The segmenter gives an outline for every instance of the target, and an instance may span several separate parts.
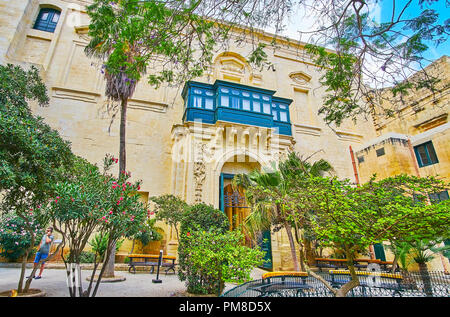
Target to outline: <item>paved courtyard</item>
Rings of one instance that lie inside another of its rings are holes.
[[[134,274],[123,271],[116,271],[116,276],[125,277],[126,281],[111,283],[102,283],[99,287],[97,297],[157,297],[188,296],[186,293],[185,283],[180,281],[177,275],[171,273],[167,275],[161,273],[159,277],[162,283],[152,283],[152,279],[156,279],[156,274],[151,274],[148,272],[138,272]],[[66,273],[64,269],[46,269],[43,274],[42,279],[34,280],[31,284],[31,288],[36,288],[45,291],[48,297],[69,297],[66,280]],[[0,267],[0,292],[17,288],[18,280],[20,276],[20,268],[10,268]],[[82,270],[83,289],[87,288],[89,282],[85,279],[90,275],[90,270]],[[256,269],[252,273],[252,277],[256,279],[261,277],[262,270]],[[232,284],[227,284],[225,291],[235,286]],[[31,273],[31,269],[27,268],[26,274]]]

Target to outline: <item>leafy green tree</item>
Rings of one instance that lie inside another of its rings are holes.
[[[385,241],[410,242],[419,239],[431,239],[447,234],[450,217],[448,212],[449,202],[444,201],[438,204],[431,205],[427,204],[426,199],[430,193],[449,186],[433,177],[422,178],[405,175],[399,175],[376,182],[373,178],[370,182],[354,188],[348,181],[340,181],[334,178],[311,178],[309,189],[302,192],[304,199],[302,203],[308,205],[315,212],[310,219],[310,223],[317,236],[325,246],[341,249],[346,255],[347,263],[352,279],[340,289],[334,291],[337,296],[343,296],[359,283],[353,263],[356,252],[366,249],[369,245]]]
[[[0,64],[0,192],[2,197],[0,208],[1,212],[12,212],[23,220],[24,230],[28,233],[30,240],[29,246],[23,257],[21,273],[18,285],[18,292],[28,291],[32,278],[28,280],[24,290],[23,285],[25,273],[26,260],[36,242],[41,237],[36,237],[35,225],[28,224],[29,212],[33,210],[33,220],[43,228],[49,220],[39,207],[44,205],[53,192],[52,184],[60,179],[59,167],[70,164],[72,156],[69,142],[62,139],[58,132],[46,124],[42,118],[33,115],[28,102],[34,102],[45,107],[49,101],[46,88],[39,75],[38,69],[32,66],[27,71],[18,66],[9,64],[5,66]]]
[[[201,203],[189,207],[185,213],[180,226],[180,237],[178,249],[179,265],[178,275],[181,281],[186,281],[188,291],[192,293],[197,293],[201,294],[208,290],[212,290],[216,291],[219,287],[217,278],[211,276],[201,268],[192,266],[191,259],[191,240],[187,238],[197,231],[206,231],[213,230],[218,234],[225,234],[229,229],[229,224],[228,219],[224,213],[219,210],[213,208],[212,206]]]
[[[322,67],[323,73],[320,82],[326,89],[323,105],[319,110],[327,123],[334,123],[338,125],[347,118],[355,119],[361,116],[369,116],[375,107],[378,116],[393,116],[403,108],[403,98],[417,90],[424,94],[429,93],[435,98],[435,93],[441,88],[438,83],[440,79],[423,69],[430,62],[425,55],[430,46],[442,45],[448,38],[450,28],[449,19],[441,20],[438,0],[397,1],[388,1],[333,0],[327,2],[317,1],[311,4],[306,1],[299,2],[308,15],[316,17],[321,23],[307,31],[299,30],[300,36],[311,35],[305,48],[316,64]],[[390,7],[391,14],[381,16],[377,22],[371,10],[377,6]],[[415,71],[421,71],[420,76],[413,77],[409,76]],[[421,10],[416,10],[413,6],[420,6]]]
[[[150,219],[150,214],[149,212],[148,218],[145,222],[141,229],[133,236],[133,242],[132,247],[130,251],[130,254],[132,254],[134,250],[135,242],[136,240],[140,242],[144,246],[148,245],[149,243],[153,241],[157,241],[162,240],[163,236],[161,232],[165,232],[161,228],[156,226],[156,223],[157,219],[155,218]]]
[[[177,236],[177,240],[179,240],[179,226],[183,218],[188,207],[187,203],[178,197],[171,195],[162,195],[157,197],[151,197],[150,200],[155,204],[154,211],[153,211],[156,215],[156,219],[164,221],[168,225],[172,227],[175,231]]]
[[[275,168],[271,171],[266,171],[260,172],[256,170],[248,174],[237,175],[233,180],[233,184],[241,186],[245,189],[245,195],[252,209],[251,213],[245,221],[245,227],[253,235],[264,230],[270,230],[273,225],[276,231],[280,226],[285,229],[288,237],[295,271],[300,270],[300,266],[304,270],[304,239],[300,238],[301,234],[300,232],[304,226],[304,215],[299,212],[293,213],[292,210],[298,208],[297,202],[292,195],[292,190],[294,186],[299,186],[297,180],[303,178],[313,176],[318,176],[331,171],[332,169],[331,165],[324,160],[319,160],[313,163],[309,163],[307,158],[302,158],[297,154],[293,152],[288,155],[286,160],[280,162],[278,169]],[[300,264],[298,259],[295,245],[293,232],[295,232],[295,236],[300,248]]]
[[[263,252],[256,248],[253,249],[241,244],[245,236],[239,231],[224,231],[211,226],[208,230],[199,229],[190,231],[181,237],[182,243],[188,247],[189,252],[184,261],[186,265],[191,273],[195,272],[201,276],[200,283],[192,283],[192,279],[188,286],[188,291],[194,293],[215,294],[221,295],[225,282],[243,283],[250,279],[250,273],[253,268],[263,263]]]
[[[70,296],[82,296],[86,297],[90,296],[95,297],[97,292],[112,250],[122,238],[131,238],[141,230],[147,216],[147,210],[144,205],[139,199],[138,189],[141,184],[128,182],[130,175],[124,172],[120,178],[114,177],[107,172],[116,161],[114,157],[107,155],[104,160],[103,172],[100,172],[99,168],[82,159],[75,159],[73,167],[65,180],[54,184],[56,197],[50,201],[46,207],[53,222],[54,229],[63,236],[63,245],[68,244],[69,250],[69,257],[65,260]],[[81,279],[77,285],[72,282],[76,275],[81,276],[79,264],[83,255],[84,250],[94,232],[97,233],[98,247],[95,253],[94,266],[88,287],[83,291]],[[95,280],[98,264],[103,261],[102,268]]]

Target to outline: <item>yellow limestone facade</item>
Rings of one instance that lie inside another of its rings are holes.
[[[321,72],[304,53],[301,43],[279,41],[280,48],[275,51],[267,50],[268,58],[274,65],[274,70],[253,70],[245,60],[252,50],[251,43],[229,46],[228,50],[215,53],[214,61],[207,73],[194,81],[213,84],[217,80],[227,81],[253,87],[276,91],[276,96],[293,100],[289,107],[292,136],[282,135],[271,129],[259,126],[217,121],[214,125],[195,122],[183,122],[184,101],[181,95],[182,87],[162,87],[156,90],[143,79],[138,85],[135,93],[129,102],[127,121],[127,168],[135,180],[142,180],[141,192],[143,199],[164,194],[175,194],[190,203],[204,202],[219,208],[219,180],[222,173],[236,174],[271,166],[290,151],[295,151],[307,157],[313,154],[312,160],[325,159],[332,164],[338,177],[356,180],[349,148],[365,150],[363,146],[387,130],[382,130],[380,123],[361,119],[355,125],[352,121],[345,122],[339,127],[329,128],[317,113],[325,92],[319,83]],[[83,49],[88,44],[87,28],[89,20],[84,8],[90,0],[23,0],[0,2],[0,64],[10,63],[38,67],[48,90],[50,101],[49,107],[33,106],[33,111],[72,143],[73,152],[100,166],[106,153],[117,156],[119,151],[119,114],[105,98],[105,82],[97,60],[87,58]],[[293,269],[288,240],[283,231],[271,234],[273,271]],[[46,32],[32,28],[42,8],[53,8],[61,12],[54,32]],[[165,231],[162,243],[150,248],[153,253],[161,247],[165,254],[175,255],[177,248],[175,233],[161,223]],[[270,34],[261,33],[258,37],[259,42],[270,44],[272,38]],[[131,241],[122,245],[119,254],[125,255],[130,251]],[[370,168],[365,173],[363,166],[358,165],[361,179],[373,172]],[[134,253],[147,251],[137,248]]]

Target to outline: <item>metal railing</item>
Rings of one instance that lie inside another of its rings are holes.
[[[360,285],[351,290],[346,297],[450,297],[450,276],[442,272],[431,271],[426,274],[417,272],[407,273],[402,273],[402,279],[395,279],[378,276],[375,274],[369,274],[366,276],[359,276]],[[276,276],[258,280],[251,281],[238,286],[224,293],[221,297],[334,297],[334,294],[321,281],[310,275],[306,276]],[[336,289],[350,280],[349,276],[321,272],[317,273],[326,280]]]

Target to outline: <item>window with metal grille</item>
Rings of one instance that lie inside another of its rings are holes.
[[[384,146],[383,148],[377,149],[376,152],[377,157],[385,155],[385,151]]]
[[[430,141],[414,147],[415,154],[420,168],[421,167],[422,167],[438,163],[439,162],[436,154],[435,150],[431,141]]]
[[[60,17],[60,11],[56,10],[57,9],[46,8],[42,8],[39,13],[36,21],[33,28],[39,30],[53,33],[55,30]]]

